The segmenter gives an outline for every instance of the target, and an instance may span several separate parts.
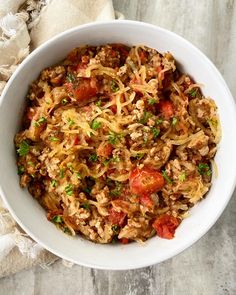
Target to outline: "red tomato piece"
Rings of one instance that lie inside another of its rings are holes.
[[[76,135],[74,139],[74,145],[78,145],[80,142],[80,138]]]
[[[128,244],[129,243],[129,239],[127,238],[121,238],[120,241],[122,244]]]
[[[158,110],[162,113],[165,119],[171,119],[169,118],[173,117],[174,113],[174,107],[172,102],[170,101],[164,101],[166,100],[162,101],[164,100],[160,101],[157,105]]]
[[[109,214],[108,219],[111,224],[116,225],[122,226],[124,224],[126,216],[126,213],[122,212],[123,211],[119,212],[115,210],[113,209],[115,208],[111,208],[109,211]]]
[[[174,236],[176,228],[179,226],[180,222],[181,221],[177,218],[167,214],[164,214],[156,219],[152,225],[153,227],[156,231],[158,236],[162,238],[168,239],[172,239]]]
[[[142,205],[146,207],[151,208],[154,206],[154,202],[153,201],[149,195],[144,195],[140,196],[139,200]]]
[[[165,184],[164,179],[161,173],[157,171],[157,170],[150,167],[144,167],[140,169],[137,168],[132,171],[129,180],[129,182],[131,193],[139,195],[149,195],[160,190],[164,185]]]
[[[84,105],[85,103],[89,102],[92,97],[96,96],[97,92],[98,94],[98,89],[96,79],[92,78],[91,79],[85,78],[81,80],[78,86],[75,86],[71,83],[66,83],[65,85],[70,92],[72,92],[72,93],[80,105]]]
[[[101,143],[98,148],[97,151],[97,155],[100,156],[107,158],[111,156],[113,149],[113,148],[112,144],[108,143],[102,144],[104,143]]]
[[[110,105],[110,108],[114,115],[115,114],[117,113],[117,106],[116,105],[112,105],[111,107]]]

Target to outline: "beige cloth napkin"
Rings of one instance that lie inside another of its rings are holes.
[[[115,18],[113,6],[111,0],[15,0],[0,0],[0,94],[9,78],[20,62],[29,54],[30,49],[35,48],[53,36],[61,32],[78,25],[94,21],[111,20]],[[3,204],[0,196],[0,278],[16,272],[33,266],[39,264],[45,268],[59,258],[44,249],[33,241],[21,230]]]

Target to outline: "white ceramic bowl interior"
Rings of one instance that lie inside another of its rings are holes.
[[[206,56],[190,43],[181,37],[164,29],[144,23],[129,21],[115,21],[111,22],[89,24],[72,29],[53,38],[31,53],[18,68],[8,83],[1,97],[0,107],[0,180],[1,194],[15,219],[30,236],[48,250],[65,259],[81,265],[104,269],[129,269],[143,267],[160,262],[172,257],[191,245],[209,230],[218,218],[227,204],[233,191],[236,173],[236,115],[234,101],[222,77]],[[155,237],[146,242],[143,246],[137,243],[131,243],[127,245],[101,245],[90,242],[80,237],[73,238],[64,234],[46,219],[44,210],[40,206],[27,191],[20,188],[16,165],[16,156],[14,148],[13,139],[20,126],[26,93],[31,82],[36,79],[42,69],[63,59],[69,51],[75,47],[86,44],[93,45],[100,45],[106,43],[124,43],[130,45],[144,44],[161,52],[170,51],[174,56],[183,71],[191,75],[196,81],[205,85],[202,90],[205,95],[214,98],[219,108],[223,134],[216,157],[219,174],[213,181],[212,187],[206,198],[194,207],[191,211],[190,217],[183,221],[173,240],[166,240]]]

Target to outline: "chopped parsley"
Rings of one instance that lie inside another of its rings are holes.
[[[156,125],[158,125],[162,123],[163,121],[163,119],[157,119],[156,121]]]
[[[93,154],[89,156],[89,160],[94,162],[98,160],[98,156],[95,154]]]
[[[34,167],[35,166],[33,162],[32,161],[28,161],[27,164],[32,167]]]
[[[103,161],[103,165],[106,166],[110,165],[108,164],[113,160],[111,159],[107,159]]]
[[[59,175],[61,179],[64,177],[64,169],[60,169],[60,171]]]
[[[217,128],[218,124],[218,121],[213,119],[209,119],[208,121],[207,119],[207,122],[210,126],[210,124],[215,128]]]
[[[196,96],[198,89],[199,88],[195,88],[191,89],[188,93],[191,97],[196,97]]]
[[[110,160],[112,160],[112,162],[116,162],[116,163],[120,162],[120,157],[116,156],[118,157],[114,157]]]
[[[18,166],[18,175],[22,175],[23,174],[25,170],[24,166]]]
[[[67,166],[72,173],[74,170],[72,163],[67,163]]]
[[[90,194],[92,189],[88,187],[87,187],[83,189],[84,192],[88,194]]]
[[[71,232],[69,228],[67,227],[66,226],[63,230],[64,233],[72,235],[71,234]]]
[[[68,73],[66,78],[68,82],[73,83],[75,81],[75,77],[72,73]]]
[[[135,157],[138,161],[139,160],[143,158],[145,154],[143,153],[137,153]]]
[[[82,179],[82,177],[80,173],[78,171],[76,174],[78,179]]]
[[[95,102],[95,105],[99,107],[101,107],[102,103],[102,102],[103,101],[99,100]]]
[[[148,98],[148,103],[149,105],[153,105],[157,103],[157,100],[155,99],[150,98],[149,100]]]
[[[59,215],[55,215],[52,219],[53,222],[56,223],[62,223],[63,221],[62,217]]]
[[[56,142],[60,140],[56,137],[51,136],[50,138],[49,136],[49,140],[52,142]]]
[[[37,127],[38,127],[42,124],[46,122],[46,118],[45,117],[41,117],[41,118],[36,121],[35,121],[33,125]]]
[[[204,175],[211,176],[212,172],[208,164],[204,163],[200,163],[198,166],[198,171],[200,175]]]
[[[70,184],[66,186],[65,189],[66,194],[70,196],[73,194],[73,186],[74,185]]]
[[[91,126],[92,129],[95,130],[99,129],[101,127],[102,123],[97,121],[98,120],[93,120]]]
[[[52,187],[56,187],[57,186],[57,182],[54,178],[51,182]]]
[[[172,125],[175,126],[177,124],[178,120],[176,117],[173,117],[172,120]]]
[[[178,176],[178,177],[181,182],[185,181],[186,179],[186,173],[184,172],[182,173]]]
[[[118,140],[119,142],[123,136],[123,134],[119,134],[114,132],[111,132],[109,133],[108,142],[114,145],[117,144]]]
[[[30,146],[26,140],[23,140],[20,144],[18,149],[17,150],[17,154],[18,152],[19,156],[24,156],[28,154],[30,149]]]
[[[173,183],[173,182],[168,175],[166,171],[167,170],[162,170],[162,175],[167,182],[168,183],[170,184]]]
[[[75,124],[75,122],[70,118],[68,118],[69,127],[70,126],[71,126]]]
[[[148,122],[149,118],[153,117],[152,116],[152,113],[145,111],[144,110],[143,116],[140,120],[139,122],[144,125],[145,124]]]
[[[153,127],[152,126],[151,131],[153,135],[153,137],[154,139],[158,137],[160,133],[160,129],[158,128]]]
[[[68,103],[68,100],[65,98],[64,97],[61,101],[61,104],[64,105]]]
[[[112,190],[110,191],[110,195],[115,197],[120,196],[123,186],[122,183],[121,183],[117,181],[116,182],[116,187]]]
[[[90,210],[90,204],[87,202],[85,202],[81,204],[81,207],[87,210]]]
[[[118,234],[120,229],[120,226],[116,225],[112,225],[111,229],[112,229],[115,234]]]
[[[117,84],[113,79],[111,82],[111,88],[112,92],[117,92],[119,90],[119,86]]]

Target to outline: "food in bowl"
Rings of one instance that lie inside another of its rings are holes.
[[[86,238],[97,243],[144,241],[157,234],[160,238],[172,239],[179,224],[188,215],[189,209],[202,199],[210,189],[211,184],[213,161],[220,138],[220,124],[216,106],[213,100],[202,95],[200,88],[189,76],[180,72],[176,67],[174,57],[168,52],[162,55],[154,49],[144,46],[128,46],[121,44],[107,44],[100,46],[85,46],[74,49],[63,61],[56,65],[43,70],[37,80],[32,83],[28,94],[22,129],[15,137],[15,143],[18,156],[17,164],[21,187],[28,187],[29,191],[47,211],[47,217],[66,233],[74,235],[81,234]]]

